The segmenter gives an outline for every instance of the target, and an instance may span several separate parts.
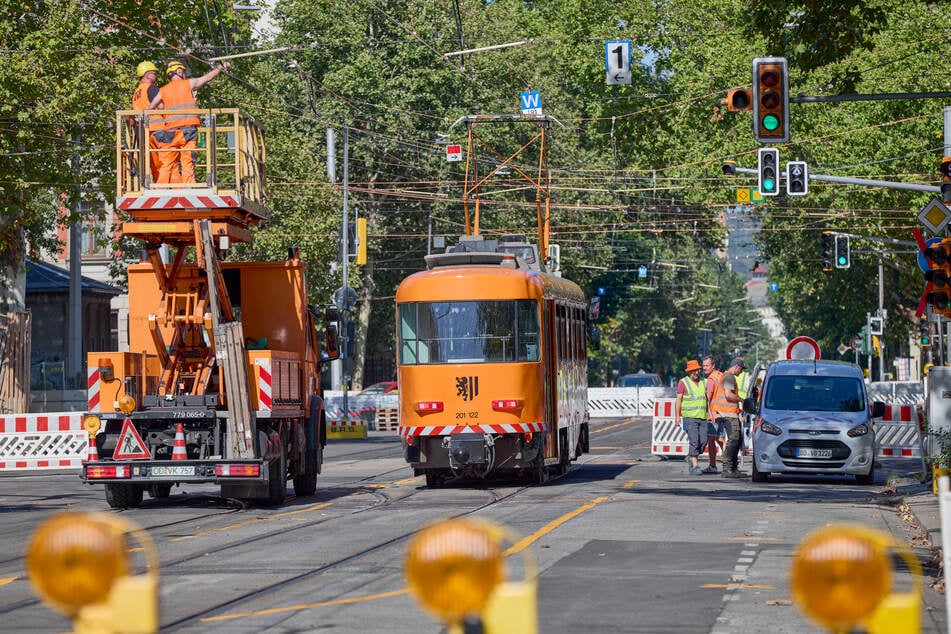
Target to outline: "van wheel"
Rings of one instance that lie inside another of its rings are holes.
[[[768,478],[769,472],[763,472],[758,470],[755,455],[752,460],[752,467],[751,480],[754,482],[767,482]]]
[[[855,475],[857,484],[862,485],[875,485],[875,466],[873,461],[873,463],[869,470],[868,474],[860,475]]]

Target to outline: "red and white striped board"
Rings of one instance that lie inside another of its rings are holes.
[[[87,412],[101,412],[100,393],[100,374],[98,366],[89,366],[87,374]]]
[[[883,458],[915,458],[920,460],[923,456],[921,434],[923,426],[923,413],[919,407],[912,405],[886,404],[886,411],[882,418],[873,422],[876,436],[876,457]]]
[[[258,370],[259,382],[258,380],[259,391],[258,396],[258,411],[270,411],[272,408],[272,379],[270,359],[264,358],[254,360]]]
[[[79,468],[87,457],[89,436],[82,426],[83,413],[79,412],[0,415],[0,471],[57,469],[64,468]]]
[[[123,210],[139,210],[196,209],[233,208],[240,208],[240,198],[233,196],[222,196],[210,194],[201,194],[183,195],[162,195],[128,196],[120,198],[118,202],[119,208]]]
[[[488,433],[499,434],[526,433],[535,433],[547,431],[548,425],[542,422],[529,422],[525,423],[501,424],[467,425],[421,426],[399,426],[399,436],[439,436],[463,433],[479,433],[484,434]]]

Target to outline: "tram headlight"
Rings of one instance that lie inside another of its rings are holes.
[[[455,519],[439,522],[420,531],[410,543],[405,564],[405,573],[410,589],[423,606],[437,617],[448,623],[460,623],[468,616],[482,613],[495,587],[504,580],[503,559],[500,544],[503,535],[496,527],[469,519]]]

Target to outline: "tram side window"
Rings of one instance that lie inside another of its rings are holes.
[[[528,300],[519,300],[517,314],[518,361],[535,362],[539,360],[539,317],[538,306],[535,302]]]

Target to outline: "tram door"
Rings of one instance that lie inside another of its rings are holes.
[[[554,300],[546,299],[544,303],[545,345],[545,412],[549,430],[547,436],[546,457],[553,457],[557,455],[558,447],[558,430],[559,408],[558,398],[559,392],[558,377],[558,333],[559,321],[557,317],[557,308]]]

